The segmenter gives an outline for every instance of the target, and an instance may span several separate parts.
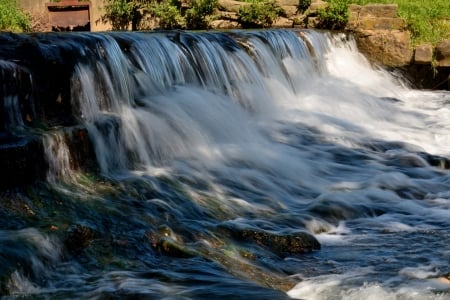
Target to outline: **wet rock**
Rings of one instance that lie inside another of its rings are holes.
[[[37,137],[32,136],[20,138],[4,134],[5,135],[0,135],[0,169],[3,175],[0,181],[0,186],[2,188],[20,185],[29,183],[37,179],[44,179],[46,172],[46,165],[44,157],[44,151],[42,141]]]
[[[271,232],[255,228],[242,228],[232,225],[221,225],[219,229],[230,235],[234,239],[248,243],[255,243],[273,252],[279,256],[284,257],[291,255],[295,255],[307,253],[315,250],[319,250],[321,247],[320,243],[310,234],[302,231],[290,232]]]
[[[97,232],[93,229],[89,227],[82,225],[76,225],[74,229],[69,232],[68,235],[64,241],[64,245],[67,250],[72,253],[77,253],[83,250],[88,247],[91,243],[97,236]]]
[[[179,241],[171,229],[167,226],[163,225],[164,226],[160,226],[156,232],[150,231],[146,232],[146,237],[154,250],[163,255],[180,258],[185,258],[192,257],[197,255],[196,251],[185,246]]]
[[[436,155],[434,155],[426,153],[419,153],[419,155],[423,158],[432,166],[437,167],[443,169],[450,169],[450,159],[448,158]]]

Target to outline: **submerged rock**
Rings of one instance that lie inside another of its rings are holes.
[[[287,232],[271,232],[255,228],[240,228],[229,224],[220,226],[220,230],[229,235],[233,238],[239,241],[254,243],[265,248],[281,257],[285,257],[291,255],[295,255],[307,253],[321,248],[320,244],[315,237],[308,233],[303,231]]]
[[[95,230],[89,227],[82,225],[78,225],[71,231],[70,231],[67,237],[64,242],[64,246],[69,252],[76,253],[81,251],[89,246],[92,241],[96,238],[97,234]]]

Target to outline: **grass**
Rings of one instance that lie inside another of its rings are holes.
[[[21,32],[30,30],[30,21],[29,16],[24,13],[19,9],[17,5],[16,0],[0,0],[0,31],[6,31]]]
[[[413,39],[413,43],[416,45],[427,42],[431,43],[434,45],[441,40],[450,38],[450,0],[351,0],[350,2],[355,4],[364,5],[370,3],[397,3],[399,8],[399,16],[406,19],[409,28],[412,33]]]

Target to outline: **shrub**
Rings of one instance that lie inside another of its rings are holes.
[[[136,8],[136,4],[134,1],[120,0],[106,0],[105,10],[105,14],[102,16],[101,20],[105,23],[110,22],[113,30],[128,30],[129,25],[133,18],[133,14]]]
[[[156,2],[149,5],[149,10],[152,15],[157,18],[157,22],[160,28],[169,30],[176,29],[180,29],[185,28],[186,23],[184,18],[181,14],[181,3],[176,0],[168,1]]]
[[[299,12],[303,13],[304,12],[309,8],[311,4],[311,0],[299,0],[298,8],[297,6]]]
[[[238,21],[242,26],[244,28],[265,28],[270,27],[277,18],[282,15],[283,11],[277,4],[275,0],[252,0],[251,4],[242,6],[239,8],[238,17]]]
[[[318,10],[319,23],[319,27],[324,29],[328,29],[337,30],[345,28],[348,21],[349,15],[348,6],[351,0],[328,0],[329,4],[326,8]]]
[[[31,27],[30,23],[30,17],[19,9],[18,10],[17,4],[15,0],[0,0],[0,31],[6,31],[23,32],[30,31]]]
[[[186,24],[189,29],[206,29],[210,27],[211,16],[216,8],[218,4],[217,0],[191,0],[190,3],[191,8],[186,11]]]

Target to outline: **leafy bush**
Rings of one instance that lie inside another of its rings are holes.
[[[329,4],[326,8],[318,10],[319,23],[319,27],[326,29],[338,30],[345,28],[348,21],[349,15],[348,6],[351,0],[328,0]]]
[[[217,0],[189,0],[189,9],[183,9],[181,1],[177,0],[106,0],[105,13],[101,19],[104,23],[108,22],[112,24],[113,30],[127,30],[131,22],[132,26],[132,30],[136,30],[142,26],[141,21],[149,17],[154,18],[158,26],[163,29],[179,29],[183,28],[192,29],[207,29],[209,25],[214,10],[217,6]]]
[[[105,10],[105,14],[102,16],[101,20],[105,23],[110,22],[113,30],[128,30],[129,25],[133,18],[133,14],[136,8],[137,3],[133,1],[121,0],[106,0]]]
[[[309,8],[311,4],[311,0],[299,0],[298,8],[297,6],[299,12],[303,13],[304,12]]]
[[[270,27],[277,18],[282,15],[283,11],[277,4],[275,0],[254,0],[248,5],[244,5],[239,8],[238,17],[238,21],[242,26],[244,28],[265,28]]]
[[[218,2],[217,0],[190,0],[190,7],[186,12],[186,24],[189,29],[206,29],[210,27],[211,16],[216,8],[217,8]]]
[[[181,3],[176,0],[166,1],[153,3],[149,5],[149,10],[152,15],[157,18],[157,22],[161,29],[168,29],[168,30],[185,28],[185,23],[186,23],[184,18],[181,14]]]
[[[19,9],[18,10],[17,4],[15,0],[0,0],[0,31],[4,31],[23,32],[29,31],[31,27],[30,22],[30,17]]]

